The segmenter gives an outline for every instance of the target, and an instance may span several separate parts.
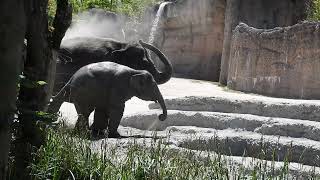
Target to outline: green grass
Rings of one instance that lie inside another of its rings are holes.
[[[146,179],[154,180],[175,179],[286,179],[289,177],[288,172],[288,162],[284,162],[283,168],[275,173],[273,169],[267,168],[265,161],[259,160],[253,163],[253,169],[249,170],[240,165],[233,164],[227,159],[219,153],[213,156],[206,155],[206,152],[199,153],[189,150],[183,151],[171,148],[164,140],[149,140],[144,139],[143,143],[139,143],[134,139],[124,148],[120,151],[120,142],[117,144],[103,143],[97,148],[93,148],[93,142],[74,135],[66,130],[51,130],[48,131],[46,144],[40,148],[38,152],[33,155],[33,162],[30,166],[31,172],[33,179],[51,179],[55,180],[62,179]]]

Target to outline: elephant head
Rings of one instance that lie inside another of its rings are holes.
[[[146,43],[141,40],[136,44],[128,44],[124,47],[123,48],[118,50],[114,50],[112,53],[113,59],[115,59],[117,63],[125,65],[137,70],[146,70],[151,73],[154,79],[157,83],[158,84],[162,84],[166,82],[171,78],[173,70],[172,66],[170,62],[166,56],[157,48],[150,44]],[[164,72],[160,72],[155,66],[154,63],[149,56],[149,54],[146,49],[148,49],[155,53],[159,58],[165,66],[165,68]]]
[[[162,95],[157,85],[157,84],[150,73],[146,71],[142,71],[144,72],[137,74],[133,74],[130,78],[130,87],[132,88],[134,96],[136,96],[141,99],[159,102],[160,105],[163,111],[163,114],[159,115],[159,120],[164,121],[167,117],[167,109]]]

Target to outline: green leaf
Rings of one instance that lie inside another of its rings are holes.
[[[20,80],[21,79],[25,79],[26,77],[23,75],[19,75]]]
[[[57,120],[56,118],[57,118],[55,114],[53,114],[41,111],[36,111],[35,115],[39,118],[38,120],[45,122],[53,122]]]
[[[25,78],[21,79],[21,86],[32,89],[34,88],[38,88],[47,84],[45,81],[33,81],[28,79],[24,77]]]
[[[44,81],[37,81],[37,84],[41,86],[48,84]]]

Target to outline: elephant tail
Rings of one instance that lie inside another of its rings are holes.
[[[52,96],[52,99],[55,99],[61,96],[62,94],[63,96],[63,97],[68,93],[70,93],[70,88],[70,84],[73,78],[73,75],[69,80],[60,90],[56,95]],[[68,90],[69,92],[67,92]]]
[[[47,111],[48,112],[53,114],[58,112],[60,108],[60,107],[64,101],[69,101],[65,98],[69,93],[70,95],[70,83],[72,79],[71,77],[70,79],[61,89],[57,94],[51,97],[51,102],[50,100],[49,105]]]

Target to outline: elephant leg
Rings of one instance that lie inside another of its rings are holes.
[[[95,111],[94,115],[94,119],[93,124],[92,124],[90,129],[92,130],[92,134],[95,138],[95,136],[104,135],[104,130],[107,129],[108,125],[108,121],[109,117],[108,111],[100,109],[101,108],[96,108]]]
[[[112,138],[116,138],[121,136],[120,135],[117,130],[119,126],[120,122],[122,118],[125,105],[123,105],[125,104],[114,107],[111,107],[110,112],[110,116],[108,124],[108,137]]]
[[[74,104],[78,115],[78,118],[75,127],[75,129],[80,130],[88,129],[89,127],[89,116],[92,111],[93,111],[93,107],[91,107],[88,105],[83,103],[79,103],[75,102]]]

